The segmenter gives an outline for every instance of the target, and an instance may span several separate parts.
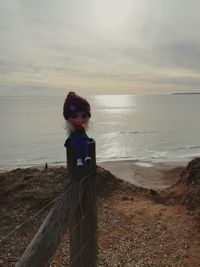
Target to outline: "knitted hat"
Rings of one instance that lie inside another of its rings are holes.
[[[88,115],[89,119],[91,116],[90,109],[90,105],[87,100],[81,97],[74,92],[70,91],[72,92],[69,92],[65,100],[63,108],[63,115],[66,120],[68,120],[70,116],[72,116],[77,112],[84,112]]]

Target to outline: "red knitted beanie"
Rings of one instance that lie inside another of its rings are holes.
[[[89,119],[91,116],[90,109],[90,105],[87,100],[78,95],[74,92],[70,91],[72,92],[69,92],[65,100],[63,108],[63,115],[66,120],[67,120],[77,112],[84,112],[88,115]]]

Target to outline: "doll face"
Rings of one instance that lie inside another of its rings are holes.
[[[75,114],[71,116],[68,120],[72,125],[77,126],[86,124],[88,122],[89,118],[87,114],[88,113],[83,112],[79,111],[81,112],[75,112]]]

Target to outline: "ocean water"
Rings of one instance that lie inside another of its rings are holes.
[[[146,96],[126,95],[95,95],[86,97],[91,104],[92,112],[92,116],[88,131],[88,135],[96,140],[96,151],[97,161],[123,160],[132,159],[142,161],[164,160],[179,159],[187,157],[194,157],[200,155],[200,125],[199,121],[200,107],[200,95],[150,95]],[[37,94],[28,95],[4,95],[0,95],[0,168],[7,168],[20,167],[45,164],[65,164],[66,158],[66,152],[63,145],[67,136],[64,120],[62,116],[62,108],[65,96],[62,94],[41,95]]]

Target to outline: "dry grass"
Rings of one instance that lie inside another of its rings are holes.
[[[186,267],[190,266],[195,267],[200,266],[200,234],[199,221],[192,211],[188,209],[186,205],[176,200],[176,190],[167,190],[159,192],[139,188],[117,179],[108,172],[101,168],[98,168],[97,175],[97,188],[98,198],[97,202],[98,210],[98,241],[99,253],[98,258],[99,266],[108,267],[122,266],[155,267],[177,266]],[[28,169],[19,169],[9,172],[0,174],[0,210],[1,214],[0,231],[0,235],[3,236],[15,226],[23,221],[61,193],[66,185],[67,179],[67,172],[65,168],[55,168],[46,170]],[[17,259],[36,232],[48,211],[48,208],[42,215],[26,225],[17,232],[17,236],[10,237],[0,246],[0,267],[13,266]],[[55,267],[67,266],[69,256],[68,247],[68,235],[67,233],[55,256],[51,266]]]

